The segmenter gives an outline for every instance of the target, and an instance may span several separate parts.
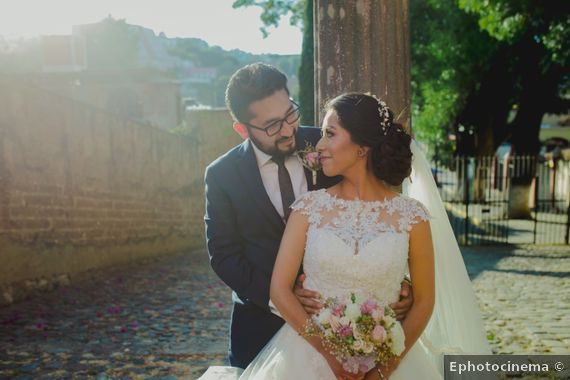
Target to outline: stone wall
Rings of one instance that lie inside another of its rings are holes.
[[[122,264],[147,257],[204,246],[203,229],[203,173],[206,165],[240,140],[231,130],[231,122],[226,111],[217,111],[197,116],[192,136],[182,137],[130,121],[44,90],[0,80],[0,263],[0,303],[8,303],[34,292],[66,284],[75,276],[89,269]]]

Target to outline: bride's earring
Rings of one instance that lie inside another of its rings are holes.
[[[364,157],[366,153],[365,149],[361,148],[359,148],[357,152],[358,157],[360,158]]]

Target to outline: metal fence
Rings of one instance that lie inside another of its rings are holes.
[[[570,162],[561,160],[543,160],[537,157],[521,156],[507,156],[503,158],[491,156],[487,157],[459,157],[447,162],[435,161],[433,165],[433,171],[456,236],[460,244],[469,245],[495,244],[500,243],[568,244],[570,231]],[[517,199],[528,207],[527,217],[523,218],[515,215]],[[533,178],[530,187],[516,186],[517,181],[530,172]]]

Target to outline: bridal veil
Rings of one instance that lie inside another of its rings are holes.
[[[480,310],[455,237],[428,162],[418,143],[414,140],[411,145],[413,155],[412,174],[403,185],[404,194],[420,201],[426,206],[431,215],[431,228],[435,259],[436,299],[432,316],[418,343],[428,352],[443,375],[443,354],[492,354],[487,341]]]

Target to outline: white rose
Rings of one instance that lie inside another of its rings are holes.
[[[390,330],[389,335],[392,341],[392,345],[391,350],[395,355],[400,355],[404,351],[405,347],[405,335],[400,323],[395,323]]]
[[[355,339],[360,340],[363,338],[363,337],[359,330],[357,326],[355,326],[353,330],[353,335]]]
[[[356,304],[348,304],[345,310],[345,316],[352,321],[356,321],[357,319],[361,314],[360,307]]]
[[[353,345],[352,345],[354,350],[362,350],[365,344],[362,340],[358,339],[354,341]]]
[[[317,319],[320,324],[324,326],[325,325],[330,325],[331,311],[328,309],[323,309],[318,316]]]
[[[397,323],[397,320],[392,317],[388,315],[387,315],[383,317],[385,318],[384,319],[388,328],[393,325]]]
[[[367,343],[365,342],[363,347],[362,350],[365,354],[369,354],[373,352],[374,348],[374,345],[371,343]]]
[[[382,318],[384,315],[383,311],[379,309],[377,309],[373,311],[371,315],[373,319],[377,322],[379,322]]]

